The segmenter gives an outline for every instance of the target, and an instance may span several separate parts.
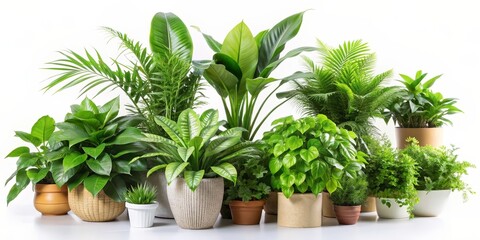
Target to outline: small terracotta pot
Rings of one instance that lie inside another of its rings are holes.
[[[327,192],[323,192],[322,195],[322,215],[325,217],[331,218],[335,218],[336,216],[334,209],[334,205],[330,198],[330,194]]]
[[[277,215],[278,203],[278,192],[276,191],[272,191],[267,198],[264,207],[265,213],[271,215]]]
[[[70,207],[68,203],[68,192],[66,184],[60,188],[55,184],[35,184],[35,188],[34,205],[35,209],[40,212],[44,215],[62,215],[66,214],[70,211]]]
[[[414,137],[419,141],[419,145],[422,146],[429,145],[434,147],[438,147],[443,145],[443,128],[401,128],[397,127],[396,132],[397,148],[402,149],[406,147],[406,139],[409,137]]]
[[[234,200],[229,203],[230,209],[231,209],[232,219],[234,224],[245,225],[252,225],[259,224],[261,217],[262,211],[265,201],[261,200],[250,201],[246,202]]]
[[[375,197],[368,197],[364,204],[361,205],[361,212],[375,212],[376,210],[376,202]]]
[[[336,217],[339,223],[339,224],[346,225],[351,225],[356,224],[359,218],[361,209],[361,205],[355,206],[341,206],[335,205],[334,208],[335,214],[336,212]]]

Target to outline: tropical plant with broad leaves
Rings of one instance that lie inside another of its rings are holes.
[[[146,163],[139,161],[134,164],[129,164],[130,160],[146,151],[148,146],[141,141],[146,138],[137,126],[141,123],[142,119],[137,116],[129,116],[117,117],[119,109],[119,99],[118,97],[101,106],[97,106],[94,102],[86,98],[78,105],[71,105],[71,113],[66,114],[64,122],[57,123],[58,130],[52,134],[52,138],[60,142],[65,142],[69,149],[63,155],[59,155],[55,158],[50,159],[52,165],[51,169],[53,178],[58,185],[68,184],[69,191],[82,184],[95,197],[102,189],[108,196],[116,201],[123,201],[127,188],[139,180],[147,169]]]
[[[62,58],[48,63],[50,69],[58,72],[44,89],[49,90],[55,88],[59,91],[82,84],[81,95],[96,90],[95,94],[99,95],[106,91],[118,88],[129,98],[130,103],[127,107],[131,112],[143,117],[146,121],[141,126],[150,132],[165,135],[155,122],[154,117],[158,115],[176,120],[182,110],[195,107],[199,102],[201,86],[201,72],[192,65],[193,44],[188,29],[179,17],[172,13],[165,13],[159,12],[152,18],[150,36],[150,51],[139,42],[132,40],[128,35],[107,27],[102,28],[114,38],[120,40],[122,58],[113,58],[110,63],[96,51],[93,53],[86,50],[84,55],[73,51],[60,52]]]
[[[55,184],[51,169],[52,166],[49,159],[61,154],[65,150],[62,144],[54,142],[50,138],[55,129],[55,123],[54,119],[47,115],[38,119],[32,127],[30,133],[19,131],[15,131],[15,136],[18,137],[25,142],[30,144],[35,148],[31,149],[27,146],[20,146],[11,151],[6,157],[13,157],[18,158],[16,165],[18,166],[15,171],[6,181],[6,185],[15,177],[15,183],[11,188],[7,196],[7,204],[14,200],[22,190],[23,191],[30,183],[35,184],[39,183],[46,184]]]
[[[165,138],[157,135],[146,133],[146,141],[157,143],[157,152],[149,153],[133,159],[130,163],[134,163],[141,159],[159,156],[163,158],[166,163],[155,166],[148,171],[147,176],[160,169],[165,168],[165,176],[169,184],[176,178],[180,176],[184,178],[186,183],[191,190],[195,191],[204,177],[211,178],[219,176],[235,183],[237,176],[237,172],[231,162],[248,158],[255,158],[261,153],[255,143],[241,140],[244,129],[236,127],[219,132],[220,128],[225,124],[225,121],[218,121],[218,111],[211,109],[205,111],[200,116],[191,109],[187,109],[182,112],[176,122],[163,116],[157,116],[155,119],[157,124],[168,134],[169,138]]]
[[[271,125],[274,125],[272,130],[265,133],[263,139],[269,146],[268,152],[270,157],[269,164],[269,169],[272,175],[271,183],[274,189],[280,189],[288,199],[294,193],[300,193],[311,192],[317,195],[325,189],[332,194],[340,186],[339,181],[344,174],[350,177],[356,176],[358,172],[364,167],[365,162],[364,153],[355,149],[354,144],[355,133],[338,127],[324,115],[319,114],[315,117],[307,117],[296,120],[291,116],[275,120]]]
[[[376,56],[370,50],[367,44],[359,40],[345,42],[336,48],[332,48],[318,40],[320,57],[318,64],[314,59],[304,58],[310,75],[302,80],[294,81],[293,90],[279,94],[279,97],[292,97],[304,115],[314,116],[318,114],[324,114],[340,127],[353,131],[357,134],[357,149],[366,150],[362,141],[362,136],[375,132],[376,128],[373,121],[376,117],[383,118],[383,112],[395,99],[399,91],[396,86],[385,86],[392,74],[391,69],[376,75],[374,71]]]
[[[440,127],[446,124],[453,124],[446,116],[462,112],[461,110],[454,106],[457,102],[457,100],[453,98],[444,98],[440,92],[433,92],[431,89],[432,85],[442,76],[438,75],[422,83],[427,74],[419,70],[416,73],[414,78],[403,74],[399,74],[403,80],[399,81],[404,85],[401,91],[402,95],[397,98],[394,102],[390,104],[388,108],[384,113],[384,118],[387,123],[391,119],[402,128],[429,128]]]
[[[282,79],[269,77],[271,73],[285,60],[296,56],[305,51],[313,51],[314,47],[302,47],[294,49],[281,56],[287,42],[296,36],[302,23],[304,12],[300,12],[284,19],[270,29],[262,31],[254,36],[247,25],[242,21],[229,32],[221,44],[210,35],[204,34],[203,35],[211,49],[215,52],[212,63],[204,70],[203,75],[208,82],[217,92],[222,100],[227,119],[227,127],[241,127],[247,130],[242,137],[247,140],[253,140],[259,129],[273,111],[286,102],[288,99],[282,101],[267,112],[263,118],[260,116],[268,100],[273,94],[278,89],[287,81],[302,75],[298,72]],[[280,82],[262,101],[260,95],[271,83]]]

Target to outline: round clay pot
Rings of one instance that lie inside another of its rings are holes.
[[[355,206],[339,206],[335,205],[334,208],[335,214],[336,212],[336,217],[339,223],[339,224],[346,225],[351,225],[356,224],[359,218],[361,209],[361,205]]]
[[[322,195],[322,213],[324,217],[333,218],[337,217],[336,216],[334,209],[334,205],[330,198],[330,194],[327,192],[323,192]]]
[[[259,224],[261,218],[262,212],[265,202],[264,200],[258,200],[245,202],[241,201],[235,201],[230,201],[229,205],[231,210],[233,222],[234,224],[245,225],[252,225]]]
[[[393,198],[376,198],[376,205],[377,213],[380,218],[393,219],[409,218],[408,208],[405,206],[400,207],[398,203]],[[389,207],[381,202],[382,199],[384,199],[390,202],[391,206]]]
[[[156,201],[158,202],[158,206],[156,209],[155,216],[160,218],[164,218],[173,219],[173,213],[172,213],[168,199],[167,192],[167,182],[164,171],[157,171],[148,177],[147,181],[158,189]]]
[[[278,192],[278,210],[277,225],[285,227],[296,227],[300,228],[315,227],[320,227],[322,224],[322,196],[315,196],[313,193],[301,194],[294,193],[291,197],[287,199],[282,192]]]
[[[444,207],[448,201],[451,190],[443,190],[421,191],[417,191],[419,203],[414,206],[413,212],[415,216],[424,217],[435,217],[439,215],[443,211]]]
[[[271,215],[277,215],[278,203],[278,192],[276,191],[271,191],[265,202],[264,209],[265,213]]]
[[[402,149],[406,147],[406,139],[409,137],[414,137],[419,141],[419,145],[422,146],[429,145],[434,147],[438,147],[443,145],[443,128],[401,128],[397,127],[396,132],[397,148]]]
[[[364,204],[361,205],[361,212],[375,212],[376,210],[376,204],[375,197],[368,197]]]
[[[116,202],[105,194],[102,190],[94,197],[90,192],[85,189],[83,185],[80,185],[72,190],[68,195],[68,201],[71,208],[72,212],[84,221],[93,222],[100,222],[111,221],[115,219],[124,212],[125,208],[125,202]]]
[[[184,178],[176,178],[167,188],[167,193],[173,215],[178,226],[185,229],[201,229],[212,228],[218,218],[223,200],[224,186],[224,182],[223,178],[204,178],[196,190],[192,192],[191,190],[186,184]]]
[[[68,192],[66,184],[60,188],[55,184],[35,184],[35,188],[34,205],[35,209],[40,212],[44,215],[62,215],[66,214],[70,211],[70,207],[68,203]]]

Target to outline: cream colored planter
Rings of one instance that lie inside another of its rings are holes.
[[[288,200],[282,192],[278,192],[278,215],[277,222],[279,226],[288,227],[308,228],[311,227],[320,227],[322,224],[322,195],[317,197],[313,194],[293,194]]]
[[[409,137],[414,137],[419,141],[419,145],[422,146],[429,145],[434,147],[438,147],[443,145],[443,128],[401,128],[397,127],[396,132],[397,148],[401,149],[405,148],[406,144],[406,139]]]
[[[361,212],[375,212],[376,210],[376,202],[375,197],[368,197],[365,203],[361,205]]]
[[[158,203],[156,202],[152,204],[138,204],[128,203],[127,201],[126,206],[128,210],[128,214],[130,223],[130,226],[134,228],[147,228],[153,226],[154,219],[155,217],[155,213],[158,206]]]
[[[156,210],[155,215],[156,217],[173,219],[173,213],[172,213],[168,199],[167,192],[167,181],[165,177],[165,173],[162,171],[158,171],[150,175],[147,179],[149,183],[156,187],[157,191],[157,196],[156,200],[158,203],[158,207]]]
[[[94,198],[91,193],[86,190],[83,185],[79,185],[79,186],[71,190],[68,195],[68,201],[72,212],[76,215],[81,219],[85,221],[94,222],[98,222],[111,221],[115,219],[124,212],[125,208],[125,202],[116,202],[105,194],[102,190]]]
[[[193,193],[187,186],[183,178],[176,178],[167,188],[167,192],[172,212],[177,224],[182,228],[189,229],[199,229],[212,228],[216,221],[219,215],[223,199],[224,187],[224,182],[223,178],[211,178],[203,179],[197,189]]]
[[[322,213],[324,217],[333,218],[337,217],[336,216],[334,209],[334,205],[330,198],[330,194],[327,192],[323,192],[322,195]]]
[[[380,218],[393,219],[409,218],[408,208],[405,206],[400,207],[398,203],[392,198],[381,198],[387,200],[391,203],[391,207],[389,208],[386,204],[382,204],[381,200],[380,198],[376,198],[376,205],[377,213]]]
[[[417,191],[419,199],[419,203],[414,206],[413,212],[415,216],[424,217],[435,217],[439,215],[443,211],[444,207],[448,201],[451,190],[434,190],[430,191]]]

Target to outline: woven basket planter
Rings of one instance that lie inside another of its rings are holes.
[[[125,202],[116,202],[105,194],[103,191],[99,192],[95,197],[89,192],[85,189],[83,185],[81,185],[76,188],[71,190],[68,196],[68,201],[72,212],[76,215],[81,219],[85,221],[94,222],[100,222],[111,221],[115,219],[124,212],[125,208]]]
[[[199,229],[212,228],[218,218],[220,211],[223,199],[224,185],[223,178],[211,178],[203,179],[197,189],[192,192],[186,184],[183,178],[176,178],[167,188],[167,194],[172,212],[178,226],[185,229]]]

